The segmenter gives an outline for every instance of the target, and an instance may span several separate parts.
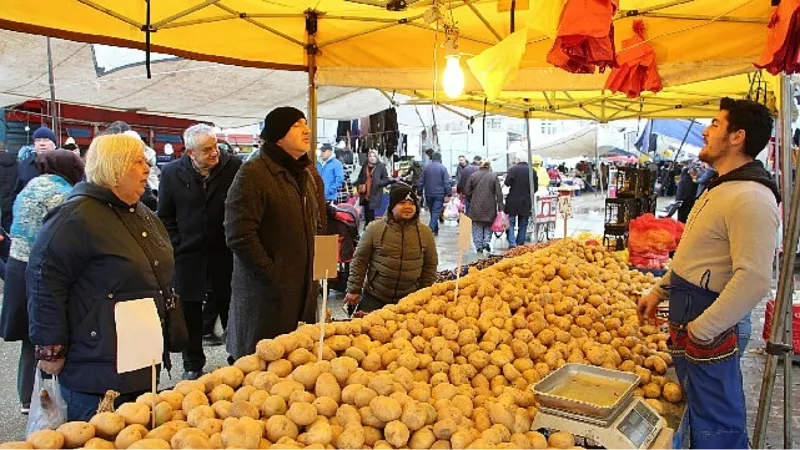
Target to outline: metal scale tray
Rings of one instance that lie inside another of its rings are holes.
[[[569,363],[556,370],[537,383],[532,389],[540,410],[553,414],[600,425],[606,425],[612,423],[616,418],[630,403],[633,398],[633,391],[639,383],[641,377],[632,373],[575,363]],[[618,384],[619,393],[614,403],[610,405],[594,403],[589,400],[581,400],[555,394],[565,386],[572,384],[576,380],[576,376],[594,378],[601,382]]]

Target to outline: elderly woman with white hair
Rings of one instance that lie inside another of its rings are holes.
[[[107,389],[121,393],[116,402],[130,401],[151,388],[151,366],[118,372],[118,324],[115,313],[132,307],[131,301],[136,301],[140,311],[154,311],[147,318],[151,324],[157,319],[161,325],[157,339],[168,339],[167,304],[171,305],[173,261],[172,247],[167,232],[155,214],[139,202],[149,175],[141,140],[122,134],[95,137],[88,151],[86,165],[87,182],[76,184],[65,203],[52,210],[36,238],[27,267],[29,328],[40,370],[58,377],[68,409],[68,420],[90,420]],[[128,315],[125,322],[142,320]]]

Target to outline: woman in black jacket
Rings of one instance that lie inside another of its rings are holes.
[[[377,160],[377,152],[371,150],[368,155],[368,159],[367,163],[363,165],[356,183],[361,202],[364,208],[365,228],[369,223],[375,219],[375,211],[381,208],[383,197],[383,189],[387,186],[392,183],[392,179],[390,179],[385,165]]]
[[[156,215],[139,201],[145,187],[149,173],[141,141],[126,135],[109,135],[96,137],[87,153],[86,172],[88,181],[76,185],[66,201],[50,213],[36,238],[27,267],[29,330],[40,369],[50,374],[58,374],[63,396],[68,408],[68,420],[89,420],[94,414],[105,392],[112,389],[120,393],[117,403],[135,400],[136,396],[151,389],[151,366],[121,373],[117,369],[117,326],[114,310],[122,303],[135,300],[153,301],[163,329],[157,338],[163,341],[167,299],[171,294],[172,274],[174,265],[172,249],[168,234]]]

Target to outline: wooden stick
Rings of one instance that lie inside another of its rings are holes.
[[[460,273],[462,269],[463,257],[463,252],[459,247],[458,256],[458,262],[456,276],[455,293],[454,297],[454,301],[457,301],[459,292]]]
[[[323,279],[323,293],[322,314],[322,318],[320,328],[320,336],[318,352],[318,362],[321,362],[323,359],[323,349],[325,334],[325,330],[327,318],[327,310],[328,288],[328,280],[329,272],[327,269],[325,272],[325,276]]]
[[[157,376],[156,367],[156,362],[153,358],[151,367],[152,375],[152,400],[151,423],[152,421],[151,429],[154,429],[156,421],[155,412],[157,393],[157,387],[156,374]]]

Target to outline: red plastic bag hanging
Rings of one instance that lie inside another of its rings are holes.
[[[618,8],[619,0],[567,0],[562,16],[557,37],[547,57],[547,61],[551,64],[572,73],[594,73],[597,68],[602,72],[609,67],[616,67],[613,20],[613,16]]]
[[[756,67],[764,69],[775,76],[783,70],[786,74],[800,73],[800,0],[782,0],[773,15],[768,26],[767,42],[761,57],[755,64]]]
[[[642,91],[658,92],[664,87],[657,70],[655,52],[651,46],[646,43],[645,26],[643,20],[635,20],[633,24],[634,35],[623,42],[623,49],[617,56],[618,67],[613,69],[606,82],[605,89],[615,92],[623,92],[630,98],[638,98]]]

